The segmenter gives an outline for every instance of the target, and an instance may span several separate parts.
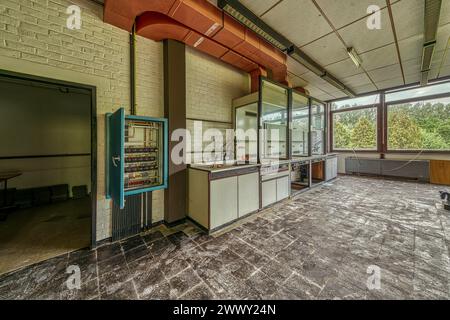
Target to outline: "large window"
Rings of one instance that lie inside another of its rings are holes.
[[[364,109],[341,112],[333,114],[333,144],[334,150],[351,150],[355,149],[360,150],[377,150],[377,108],[366,108]]]
[[[388,126],[387,130],[388,144],[388,150],[430,150],[435,151],[450,150],[450,98],[433,99],[407,103],[394,104],[388,106]]]
[[[440,82],[424,87],[415,86],[408,89],[387,91],[374,95],[336,101],[331,103],[330,121],[332,144],[332,151],[376,151],[381,153],[388,152],[450,152],[450,82]]]
[[[365,96],[352,99],[338,101],[331,104],[332,138],[332,149],[336,151],[357,150],[376,151],[378,147],[378,129],[377,125],[378,115],[378,108],[380,101],[380,94]]]

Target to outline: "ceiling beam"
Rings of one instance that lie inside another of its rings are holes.
[[[390,21],[392,32],[393,34],[396,47],[397,55],[401,71],[403,82],[403,84],[406,84],[406,82],[404,70],[401,55],[398,39],[392,9],[392,5],[390,0],[386,0],[387,7],[389,14]]]

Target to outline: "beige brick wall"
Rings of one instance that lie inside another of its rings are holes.
[[[187,76],[186,83],[187,95],[186,99],[187,103],[187,128],[191,131],[192,139],[192,150],[195,143],[202,144],[201,137],[198,136],[194,137],[193,132],[194,121],[189,119],[201,119],[203,123],[203,131],[210,129],[219,129],[224,135],[226,129],[233,128],[232,109],[232,100],[250,93],[250,79],[248,74],[216,59],[191,48],[187,46],[186,51],[186,72]],[[207,145],[212,142],[203,142],[203,146]],[[232,145],[232,140],[227,144]]]
[[[124,107],[129,111],[129,37],[128,33],[103,22],[103,7],[86,0],[0,0],[0,68],[7,70],[51,78],[96,86],[97,90],[98,150],[97,171],[98,175],[97,240],[109,237],[111,233],[111,218],[110,201],[105,200],[105,189],[104,150],[105,146],[104,125],[104,117],[105,113],[114,111],[120,107]],[[162,44],[138,37],[137,41],[138,81],[137,94],[138,114],[159,117],[163,116],[163,61]],[[82,30],[70,30],[66,28],[67,7],[73,4],[80,6],[82,11]],[[163,219],[163,192],[154,192],[154,221]]]

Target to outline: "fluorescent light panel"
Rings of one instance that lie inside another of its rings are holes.
[[[351,47],[352,48],[348,48],[347,51],[348,54],[351,59],[358,69],[361,66],[363,61],[362,60],[357,53],[355,49]]]
[[[236,20],[256,33],[265,40],[280,50],[285,51],[292,45],[289,41],[266,24],[258,17],[245,7],[237,0],[219,0],[218,4],[220,8],[221,8]]]

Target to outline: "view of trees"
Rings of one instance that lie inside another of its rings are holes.
[[[396,105],[392,105],[388,107],[388,149],[393,150],[450,150],[450,98],[436,100]],[[376,149],[377,143],[377,126],[376,124],[377,112],[375,108],[369,108],[361,110],[335,113],[333,117],[334,139],[334,149]]]
[[[388,110],[388,148],[392,150],[450,150],[450,99],[442,99],[440,100],[414,103],[390,106]]]
[[[375,108],[344,112],[335,114],[333,121],[334,131],[333,135],[334,139],[334,149],[376,149],[377,143],[376,122],[377,116],[377,112]]]

